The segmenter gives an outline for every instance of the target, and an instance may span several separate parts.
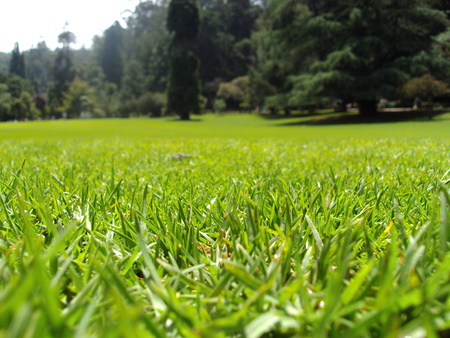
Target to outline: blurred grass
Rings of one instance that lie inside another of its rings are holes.
[[[404,137],[425,138],[429,137],[438,138],[447,138],[450,128],[450,114],[441,115],[430,121],[409,121],[393,123],[352,124],[344,125],[317,125],[313,126],[295,125],[296,122],[306,121],[312,117],[295,117],[283,119],[268,119],[258,115],[244,114],[206,114],[208,115],[193,116],[191,121],[179,121],[172,117],[153,119],[145,118],[123,119],[37,121],[22,123],[0,123],[0,140],[58,140],[64,138],[72,138],[83,139],[120,137],[131,138],[255,138],[296,139],[302,140],[311,139],[336,139],[359,138],[399,138]],[[294,125],[285,125],[287,122]]]

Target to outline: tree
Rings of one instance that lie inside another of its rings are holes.
[[[64,47],[57,49],[55,60],[52,68],[53,82],[49,89],[49,103],[53,110],[57,107],[61,107],[63,103],[64,93],[68,91],[70,85],[75,78],[76,72],[74,67],[73,56],[70,48],[70,44],[76,41],[75,35],[71,32],[65,31],[58,36],[58,40]]]
[[[167,99],[167,112],[178,114],[182,120],[190,120],[190,113],[200,113],[200,99],[199,62],[196,51],[200,24],[199,9],[196,0],[171,0],[167,20],[167,28],[172,34],[172,40],[169,47],[169,77]]]
[[[117,20],[112,26],[105,30],[101,48],[100,49],[99,61],[107,82],[113,83],[120,87],[122,78],[123,68],[122,58],[123,44],[123,36],[124,30]]]
[[[297,102],[313,97],[317,99],[341,100],[345,101],[349,100],[358,102],[361,114],[376,114],[376,103],[379,98],[392,96],[400,86],[410,78],[412,61],[418,54],[429,50],[433,43],[433,37],[446,30],[447,23],[445,14],[430,7],[425,0],[387,0],[383,1],[373,0],[369,1],[357,0],[323,0],[315,1],[316,7],[306,24],[303,39],[309,41],[311,52],[315,59],[308,71],[293,78],[294,88],[291,92],[290,101]]]
[[[311,11],[306,4],[296,0],[271,0],[267,5],[257,23],[257,31],[253,34],[252,39],[256,49],[256,59],[249,73],[251,102],[256,105],[266,105],[272,110],[282,109],[287,110],[294,106],[298,106],[310,103],[308,98],[293,102],[289,100],[293,86],[290,76],[307,72],[315,53],[309,45],[309,40],[305,35],[305,27],[311,15]]]
[[[89,111],[92,113],[94,106],[94,91],[87,82],[83,81],[76,77],[70,85],[67,91],[63,95],[63,104],[64,112],[66,112],[68,118],[75,118],[80,117],[82,110],[82,98],[84,97],[88,98],[89,106]]]
[[[11,120],[22,120],[26,118],[35,118],[35,113],[31,106],[31,96],[29,92],[31,88],[31,84],[26,80],[16,75],[10,75],[9,77],[0,77],[0,119],[4,121]]]
[[[8,86],[4,83],[0,83],[0,118],[2,121],[6,121],[12,119],[11,112],[11,103],[12,98],[11,95],[8,90]]]
[[[126,116],[130,114],[139,112],[140,102],[166,91],[169,69],[168,47],[171,39],[166,23],[168,8],[168,0],[161,0],[159,1],[150,1],[140,2],[136,7],[133,13],[127,18],[127,28],[123,30],[122,53],[122,59],[123,67],[121,83],[119,90],[120,101],[121,105],[120,110],[122,116]],[[103,47],[105,37],[100,37],[94,47],[98,46],[100,51]]]
[[[429,74],[425,74],[424,76],[412,79],[405,83],[401,90],[404,95],[409,98],[418,97],[427,98],[429,106],[432,108],[433,104],[433,99],[436,97],[443,96],[449,94],[449,88],[445,83],[434,78]]]
[[[234,109],[239,109],[243,107],[243,106],[248,107],[248,95],[249,89],[248,82],[249,80],[247,76],[241,76],[229,82],[222,83],[220,84],[217,92],[217,96],[226,100],[227,107]]]
[[[203,95],[207,97],[211,105],[218,89],[218,84],[222,82],[226,82],[238,77],[247,75],[254,55],[254,50],[250,39],[252,31],[255,27],[255,22],[262,8],[257,4],[260,1],[240,0],[200,0],[202,21],[199,38],[199,57],[201,65],[200,76],[202,83]]]
[[[51,50],[49,49],[44,41],[42,41],[37,44],[37,47],[24,52],[26,67],[26,75],[29,80],[33,83],[35,91],[40,94],[47,92],[51,78],[51,67],[54,60],[54,56]]]
[[[9,69],[10,73],[11,74],[19,76],[23,78],[25,78],[25,68],[24,55],[20,52],[19,45],[16,41],[16,43],[11,56]]]

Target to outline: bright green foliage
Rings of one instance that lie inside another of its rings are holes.
[[[213,108],[216,112],[220,112],[225,110],[227,108],[227,104],[226,104],[225,100],[221,99],[215,99],[213,103]]]
[[[0,79],[0,118],[2,121],[17,120],[36,118],[37,111],[31,107],[31,96],[29,92],[31,86],[29,82],[16,75],[12,75],[4,79]],[[5,83],[1,83],[1,81],[5,81]]]
[[[190,113],[200,113],[200,101],[199,62],[196,51],[200,24],[199,10],[197,0],[171,0],[169,7],[167,21],[167,28],[172,34],[172,39],[169,49],[169,78],[167,92],[167,112],[178,114],[182,120],[190,120]]]
[[[450,329],[450,254],[449,250],[450,174],[450,138],[358,138],[328,141],[299,139],[269,139],[265,128],[254,138],[181,138],[134,138],[135,134],[119,137],[125,123],[120,120],[114,130],[109,121],[71,121],[34,123],[34,128],[72,128],[82,123],[85,127],[94,124],[99,135],[103,126],[111,135],[105,138],[93,137],[77,143],[66,136],[48,141],[3,141],[0,154],[0,332],[6,336],[200,337],[260,336],[344,337],[435,336]],[[187,124],[165,121],[173,129]],[[400,136],[405,126],[399,123],[394,128]],[[249,123],[247,118],[240,118],[241,124]],[[430,123],[416,123],[418,129]],[[337,135],[346,130],[337,128]]]
[[[83,96],[87,96],[89,102],[88,106],[88,110],[92,115],[94,108],[95,104],[94,91],[89,85],[89,84],[83,81],[76,77],[69,87],[67,91],[63,95],[63,104],[62,108],[63,112],[67,113],[67,118],[79,118],[82,111],[81,105],[81,101]]]

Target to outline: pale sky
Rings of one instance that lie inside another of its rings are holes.
[[[66,22],[68,22],[67,29],[75,34],[78,42],[73,48],[78,48],[83,45],[87,48],[91,46],[93,36],[100,34],[117,20],[124,26],[122,19],[130,14],[129,10],[133,11],[139,0],[0,0],[0,52],[9,52],[13,50],[15,42],[19,43],[21,52],[31,48],[39,42],[44,40],[49,48],[54,49],[59,46],[57,40],[58,35],[63,31]]]

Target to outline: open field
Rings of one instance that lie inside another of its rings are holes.
[[[329,126],[299,126],[303,118],[272,120],[250,115],[200,116],[192,122],[179,122],[171,118],[111,120],[57,121],[0,124],[0,336],[17,337],[153,337],[281,337],[343,337],[436,337],[450,334],[450,254],[449,250],[450,182],[450,116],[446,114],[427,121]]]
[[[37,140],[91,139],[120,137],[128,139],[149,138],[168,138],[172,139],[185,138],[222,138],[259,139],[264,138],[302,140],[345,139],[354,138],[403,138],[407,137],[422,138],[448,138],[450,127],[450,113],[436,117],[431,121],[409,121],[393,123],[356,124],[338,125],[316,125],[312,126],[298,125],[312,117],[300,117],[273,119],[268,116],[263,117],[255,115],[239,114],[209,115],[193,116],[192,121],[186,122],[179,121],[172,117],[156,119],[143,118],[137,119],[72,120],[62,121],[49,121],[18,123],[6,123],[0,124],[0,140],[22,140],[26,139]]]

